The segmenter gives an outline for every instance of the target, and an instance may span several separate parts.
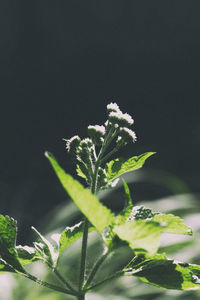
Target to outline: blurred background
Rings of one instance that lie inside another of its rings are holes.
[[[199,13],[200,5],[198,1],[124,1],[120,0],[110,1],[46,0],[40,1],[8,0],[0,2],[0,94],[1,98],[0,123],[1,141],[0,154],[0,212],[11,216],[18,220],[19,232],[18,238],[20,243],[30,242],[32,238],[31,225],[41,228],[49,213],[59,205],[66,203],[67,197],[43,154],[45,150],[52,152],[67,172],[75,175],[73,164],[65,149],[65,143],[61,140],[77,134],[83,137],[87,136],[87,125],[103,124],[106,119],[106,105],[112,101],[118,103],[123,112],[128,112],[135,120],[134,129],[138,137],[137,143],[126,147],[119,155],[128,157],[150,151],[157,151],[156,155],[149,159],[144,168],[145,173],[137,172],[137,176],[128,180],[134,183],[134,201],[147,201],[174,194],[192,193],[196,195],[200,192],[199,174],[200,126],[199,120],[200,108],[199,100],[200,94],[199,78],[200,60],[200,22]],[[140,173],[143,180],[136,180]]]

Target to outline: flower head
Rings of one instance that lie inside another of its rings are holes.
[[[113,112],[113,111],[109,113],[109,120],[111,123],[118,124],[120,126],[124,127],[128,127],[132,125],[133,125],[134,122],[132,118],[129,114],[125,113],[124,115],[121,111]]]
[[[111,101],[111,103],[107,105],[107,111],[110,112],[115,112],[120,111],[119,107],[116,103],[112,103]]]
[[[119,136],[124,139],[127,143],[130,142],[136,142],[137,138],[135,132],[128,128],[124,127],[119,129],[121,130],[120,131]]]
[[[79,145],[81,140],[79,136],[77,135],[76,135],[70,139],[64,141],[66,141],[66,149],[69,150],[67,151],[71,153],[74,152]]]

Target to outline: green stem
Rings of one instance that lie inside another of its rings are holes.
[[[70,295],[77,296],[77,293],[72,291],[65,288],[60,287],[53,284],[51,284],[42,280],[39,279],[32,275],[28,273],[27,273],[25,274],[24,275],[24,276],[40,285],[44,286],[53,290],[58,291],[62,293],[68,294]]]
[[[65,286],[71,290],[71,291],[76,292],[73,288],[63,277],[56,268],[54,269],[53,270],[53,271],[55,274],[64,285],[67,285]]]
[[[78,295],[77,299],[80,300],[85,300],[85,294],[81,294],[83,295]]]
[[[96,263],[94,266],[94,267],[91,272],[86,283],[84,287],[84,289],[88,287],[91,282],[96,274],[99,268],[104,261],[106,259],[110,252],[109,252],[107,248],[106,250]]]
[[[79,293],[82,289],[82,288],[84,281],[85,271],[86,257],[87,247],[88,231],[88,221],[85,217],[84,225],[83,236],[82,242],[81,259],[80,273],[79,282]]]
[[[85,289],[85,293],[86,292],[95,288],[113,279],[123,275],[124,273],[124,271],[119,271],[113,275],[109,277],[108,277],[102,281],[97,283],[93,285],[88,288]]]

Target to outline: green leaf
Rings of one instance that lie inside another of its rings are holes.
[[[138,156],[134,156],[134,157],[128,159],[128,160],[120,158],[115,159],[107,163],[105,167],[107,176],[108,183],[109,182],[114,179],[125,173],[135,170],[136,170],[142,167],[148,157],[149,157],[156,153],[154,152],[147,152]]]
[[[64,188],[75,203],[81,211],[95,227],[100,233],[101,233],[104,228],[108,226],[114,221],[114,217],[111,211],[99,202],[98,198],[90,192],[90,190],[85,188],[76,180],[70,175],[65,173],[65,172],[60,166],[52,154],[45,152],[46,156],[49,160],[53,168]]]
[[[168,289],[187,290],[200,290],[200,266],[198,265],[183,263],[172,260],[163,259],[163,257],[156,256],[152,259],[148,259],[144,261],[137,264],[133,261],[133,265],[129,264],[127,269],[124,270],[126,275],[132,275],[137,277],[144,282],[152,284],[159,287]]]
[[[59,254],[57,250],[54,246],[53,244],[52,244],[44,237],[33,227],[32,228],[33,230],[37,236],[37,240],[34,244],[36,251],[37,258],[42,260],[50,266],[53,267],[55,267],[57,263],[58,258],[58,254]]]
[[[80,165],[77,164],[76,167],[77,167],[76,170],[78,176],[87,180],[87,177],[81,169]]]
[[[25,265],[38,260],[39,259],[36,252],[36,249],[32,247],[27,246],[23,246],[19,245],[15,247],[17,248],[16,249],[18,256],[18,258],[21,264],[24,265]]]
[[[151,221],[141,220],[132,220],[134,221],[130,221],[123,224],[114,226],[113,231],[116,235],[117,234],[120,239],[127,241],[130,247],[136,252],[144,252],[146,251],[152,254],[156,252],[159,246],[160,242],[160,235],[162,231],[162,228],[159,223]]]
[[[125,223],[119,224],[113,227],[113,232],[118,235],[119,238],[128,242],[130,246],[135,252],[139,252],[146,251],[152,254],[156,253],[160,244],[161,233],[166,232],[170,233],[185,234],[191,235],[192,233],[191,229],[187,226],[183,224],[183,220],[171,214],[166,215],[162,214],[153,216],[151,219],[134,219]]]
[[[183,219],[177,216],[175,216],[172,214],[156,214],[152,219],[153,221],[158,222],[162,225],[164,225],[163,232],[171,233],[176,234],[183,234],[192,235],[192,229],[183,223]]]
[[[59,240],[59,255],[65,250],[73,243],[77,240],[82,237],[83,233],[84,226],[84,222],[81,222],[72,227],[66,227],[66,228],[61,234]],[[95,230],[95,228],[91,226],[89,228],[89,232],[91,232]]]
[[[133,205],[133,204],[129,188],[127,184],[124,179],[122,179],[124,187],[125,193],[125,204],[123,209],[120,213],[115,219],[115,224],[121,225],[119,224],[125,223],[130,216],[132,211]]]
[[[15,249],[17,229],[16,222],[14,219],[7,216],[0,215],[0,255],[2,265],[4,260],[6,264],[7,265],[3,268],[5,271],[6,267],[9,271],[11,265],[11,270],[12,268],[18,272],[24,273],[25,272],[20,263],[18,260],[17,254]]]

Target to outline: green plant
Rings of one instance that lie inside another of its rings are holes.
[[[115,186],[120,176],[128,172],[141,168],[148,157],[152,156],[155,152],[149,152],[127,159],[117,158],[108,162],[108,158],[128,143],[136,141],[136,135],[129,127],[134,123],[130,115],[122,113],[116,103],[110,103],[107,107],[108,119],[104,126],[88,126],[89,138],[81,140],[78,135],[66,141],[68,151],[73,157],[77,170],[77,174],[85,180],[88,187],[85,187],[62,169],[52,154],[46,152],[45,154],[52,166],[64,188],[85,217],[84,220],[72,227],[67,227],[63,232],[53,235],[49,240],[43,236],[34,228],[33,229],[37,237],[33,247],[16,245],[16,236],[17,230],[16,221],[8,216],[0,215],[0,271],[17,273],[53,290],[73,296],[80,300],[84,300],[87,293],[113,279],[123,276],[136,276],[142,281],[163,288],[189,291],[194,290],[200,290],[200,266],[195,264],[182,263],[166,257],[165,253],[158,252],[162,233],[192,235],[192,230],[184,224],[182,219],[172,214],[157,213],[142,205],[134,207],[128,184],[123,180],[125,199],[123,211],[116,215],[98,200],[96,195],[101,190]],[[64,251],[71,245],[82,237],[81,256],[78,285],[63,276],[58,269],[60,259]],[[127,262],[98,282],[95,282],[95,277],[101,266],[107,258],[120,249],[127,246],[131,251],[131,257],[127,258]],[[92,266],[87,275],[86,268],[88,233],[97,231],[104,246],[102,254]],[[39,279],[28,272],[26,265],[36,261],[41,261],[46,264],[60,281],[62,285],[53,284]]]

